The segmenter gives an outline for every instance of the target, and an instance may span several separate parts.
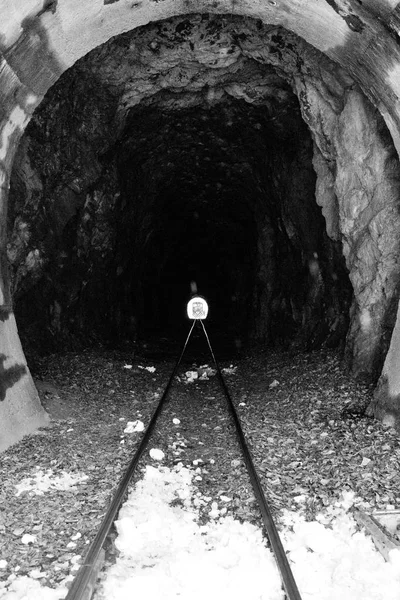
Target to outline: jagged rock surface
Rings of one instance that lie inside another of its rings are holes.
[[[134,334],[137,326],[160,325],[165,319],[164,308],[170,297],[176,303],[169,325],[175,324],[187,281],[195,277],[212,296],[216,320],[242,338],[248,330],[252,338],[268,342],[297,338],[307,347],[341,343],[351,322],[347,340],[347,358],[355,374],[377,377],[394,323],[398,291],[397,240],[399,236],[397,158],[384,124],[344,71],[291,33],[250,19],[201,16],[172,19],[122,35],[90,53],[60,79],[41,106],[30,125],[15,164],[11,193],[9,256],[12,267],[14,291],[21,324],[30,323],[32,312],[43,306],[41,328],[56,334],[110,330]]]

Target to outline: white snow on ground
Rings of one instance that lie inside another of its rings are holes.
[[[282,600],[281,584],[273,558],[262,542],[262,533],[250,524],[242,524],[230,516],[202,527],[196,523],[198,512],[193,505],[195,491],[191,484],[194,471],[179,466],[172,470],[165,467],[155,468],[148,466],[144,478],[130,494],[120,512],[117,527],[119,535],[116,542],[120,555],[115,565],[110,569],[101,591],[97,597],[109,600],[130,600],[134,592],[138,597],[145,596],[147,600],[166,600],[178,598],[196,600],[229,598]]]
[[[109,569],[101,591],[97,595],[97,600],[129,600],[133,595],[145,595],[147,600],[199,599],[215,600],[223,598],[254,600],[282,600],[281,584],[272,554],[266,547],[259,529],[248,523],[241,523],[231,517],[221,517],[221,510],[216,509],[216,502],[199,494],[191,484],[197,472],[178,465],[175,469],[147,467],[145,477],[130,494],[120,513],[117,528],[119,535],[116,542],[120,555],[115,565]],[[347,511],[353,500],[352,494],[344,494],[343,502],[328,508],[318,521],[306,522],[298,513],[286,512],[284,516],[282,536],[303,600],[400,600],[400,552],[395,551],[387,564],[376,550],[371,539],[357,530],[355,521]],[[197,525],[198,510],[194,507],[200,504],[210,506],[209,516],[214,517],[207,526]]]
[[[294,513],[287,513],[285,532],[283,536],[285,548],[289,553],[293,573],[304,600],[384,600],[400,600],[400,550],[393,550],[389,563],[377,552],[371,538],[366,536],[362,531],[357,531],[356,524],[350,513],[341,510],[327,525],[317,521],[307,522]]]
[[[272,554],[266,546],[260,529],[248,523],[242,523],[229,516],[222,516],[231,498],[222,494],[216,499],[200,495],[192,483],[198,475],[200,467],[187,468],[180,464],[173,468],[147,466],[144,478],[130,493],[119,514],[117,525],[118,535],[116,545],[120,553],[115,564],[105,574],[102,585],[94,600],[130,600],[134,597],[144,597],[149,600],[221,600],[228,598],[235,600],[283,600],[280,579]],[[354,501],[353,494],[345,493],[341,502],[329,507],[314,521],[308,522],[297,513],[286,511],[282,518],[281,536],[303,600],[400,600],[400,551],[392,551],[389,563],[375,550],[372,540],[360,531],[348,510]],[[0,600],[60,600],[66,596],[65,586],[53,590],[42,585],[31,577],[13,575],[11,584],[0,582]],[[198,525],[198,506],[205,506],[211,521],[206,525]]]
[[[153,448],[152,447],[149,452],[150,457],[154,460],[160,461],[164,459],[165,455],[163,451],[159,449]]]
[[[124,430],[124,433],[128,433],[141,432],[144,430],[144,424],[143,422],[139,420],[134,420],[136,421],[128,421]]]
[[[157,369],[153,366],[146,366],[138,365],[138,368],[146,370],[150,372],[150,373],[154,373],[156,370]]]
[[[11,584],[8,590],[0,588],[0,598],[3,600],[62,600],[66,595],[68,590],[64,587],[60,587],[56,590],[43,586],[37,581],[26,576],[22,576],[15,579]]]
[[[210,367],[210,366],[206,364],[199,367],[194,367],[194,369],[189,371],[185,372],[183,379],[184,383],[192,383],[196,380],[209,380],[210,377],[215,376],[217,372],[215,368]],[[237,367],[231,364],[230,367],[222,368],[222,372],[226,374],[236,374]]]
[[[55,475],[52,469],[49,469],[45,472],[38,467],[36,467],[36,471],[32,477],[24,478],[20,483],[15,486],[17,491],[16,496],[20,496],[24,492],[29,492],[35,495],[42,495],[49,490],[67,490],[80,483],[88,479],[87,475],[80,473],[70,473],[62,471],[60,475]]]
[[[229,367],[222,368],[222,373],[227,374],[235,374],[238,367],[231,364]]]

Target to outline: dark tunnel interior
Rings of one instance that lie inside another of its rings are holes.
[[[11,183],[9,221],[9,254],[16,314],[23,343],[45,352],[101,341],[114,344],[157,336],[181,339],[188,326],[184,311],[191,294],[191,282],[196,282],[198,292],[206,297],[210,307],[209,325],[215,337],[226,339],[233,350],[255,342],[275,346],[297,344],[306,349],[340,345],[346,336],[352,292],[340,243],[327,237],[325,220],[315,198],[316,175],[313,166],[313,144],[311,134],[301,115],[298,99],[281,73],[248,57],[219,69],[209,68],[197,72],[197,84],[189,90],[164,85],[127,106],[121,82],[110,79],[114,60],[120,64],[122,50],[128,64],[131,32],[108,42],[107,49],[96,49],[63,75],[46,96],[29,125],[17,153]],[[254,100],[226,93],[226,88],[244,84]],[[262,82],[263,94],[256,102],[256,93]],[[153,73],[147,80],[148,88],[157,76]],[[177,67],[163,65],[164,72]]]

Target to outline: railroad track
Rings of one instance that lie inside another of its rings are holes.
[[[71,586],[65,600],[88,600],[92,597],[104,553],[103,546],[117,515],[130,482],[141,457],[149,442],[168,397],[170,390],[195,327],[200,326],[203,332],[216,369],[218,378],[226,400],[226,404],[236,431],[237,437],[255,496],[258,503],[266,534],[278,568],[281,576],[282,584],[287,600],[302,600],[292,572],[268,503],[250,452],[239,418],[215,355],[204,324],[208,311],[207,301],[200,297],[195,297],[188,303],[188,315],[193,322],[185,342],[171,374],[169,380],[146,429],[140,443],[119,484],[109,507],[104,517],[99,529]]]

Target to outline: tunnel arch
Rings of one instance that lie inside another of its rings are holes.
[[[181,2],[174,1],[133,3],[123,0],[101,2],[68,0],[38,2],[33,0],[17,11],[11,2],[3,2],[5,18],[2,24],[2,69],[0,75],[2,91],[2,108],[0,158],[0,248],[1,354],[3,358],[3,399],[1,407],[5,415],[10,415],[12,426],[16,431],[15,439],[46,421],[36,396],[19,340],[13,315],[5,255],[7,200],[11,169],[16,148],[23,131],[44,95],[66,69],[91,50],[107,41],[112,37],[146,24],[181,15],[196,13],[236,15],[258,19],[264,23],[277,25],[293,32],[343,67],[357,83],[385,120],[398,150],[400,111],[399,104],[400,78],[396,77],[399,71],[399,50],[396,41],[398,14],[397,5],[390,3],[327,2],[311,1],[302,6],[297,2],[255,2],[251,4],[240,2]],[[326,167],[319,161],[321,172]]]

